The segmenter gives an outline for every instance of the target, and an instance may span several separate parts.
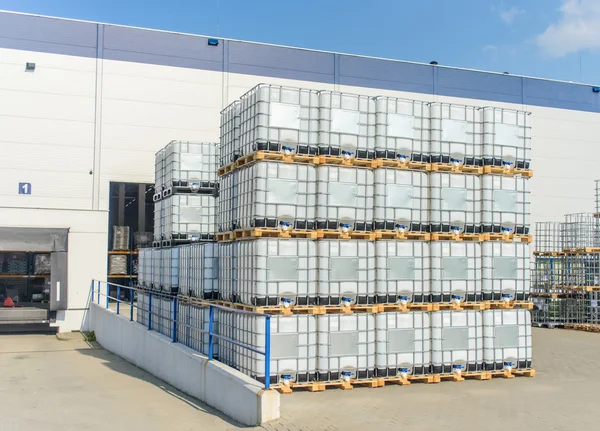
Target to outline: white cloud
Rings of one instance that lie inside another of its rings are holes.
[[[499,8],[499,14],[501,19],[507,24],[512,24],[518,16],[525,13],[525,10],[517,8],[516,6],[512,6],[511,8],[507,9]]]
[[[498,49],[498,47],[494,45],[487,45],[482,48],[483,52],[496,52]]]
[[[555,22],[549,25],[545,31],[536,37],[536,42],[542,53],[547,56],[552,57],[562,57],[568,54],[578,52],[582,50],[600,48],[600,0],[564,0],[560,10],[560,18]]]

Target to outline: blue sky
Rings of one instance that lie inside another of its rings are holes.
[[[600,65],[600,0],[421,0],[343,0],[306,0],[299,2],[280,0],[101,0],[0,0],[0,9],[207,35],[422,62],[437,60],[440,64],[598,84]]]

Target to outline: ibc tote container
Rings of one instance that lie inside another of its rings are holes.
[[[286,384],[293,382],[297,383],[314,381],[316,377],[317,361],[317,317],[312,315],[292,315],[288,316],[276,315],[270,317],[270,374],[269,379],[271,384],[281,383]],[[266,351],[266,318],[261,316],[241,314],[235,314],[237,336],[236,341],[262,351]],[[260,382],[265,383],[265,356],[259,354],[239,346],[235,346],[237,368],[243,373]]]
[[[342,305],[371,304],[375,303],[375,249],[374,242],[361,240],[336,240],[317,240],[318,272],[318,304],[323,305]]]
[[[214,240],[216,233],[217,214],[216,203],[216,198],[210,195],[184,194],[182,195],[173,195],[166,198],[162,201],[164,206],[163,229],[163,239],[169,241],[175,241],[180,240],[189,241]]]
[[[375,131],[375,100],[368,96],[326,91],[319,91],[319,130],[318,137],[319,155],[338,156],[349,158],[373,159],[375,155],[374,141]]]
[[[179,247],[174,247],[170,248],[166,248],[162,249],[162,262],[161,285],[163,292],[170,294],[177,294],[179,287]]]
[[[519,309],[483,310],[483,353],[484,369],[492,371],[507,369],[507,370],[532,368],[532,342],[531,315],[528,310]]]
[[[237,218],[237,213],[233,210],[237,210],[238,188],[238,183],[239,173],[237,170],[219,178],[219,195],[217,199],[218,211],[218,232],[229,232],[234,230],[238,227],[235,222]]]
[[[375,242],[375,261],[376,265],[375,288],[376,302],[384,304],[389,303],[418,303],[429,302],[430,288],[430,243],[421,241],[408,241],[382,240]]]
[[[319,165],[317,169],[317,209],[316,213],[317,229],[338,230],[371,231],[373,227],[373,215],[374,193],[373,189],[374,179],[373,171],[365,168],[328,165]]]
[[[428,312],[412,312],[408,313],[394,312],[388,313],[378,313],[375,317],[376,336],[375,365],[377,377],[389,377],[417,375],[424,375],[429,373],[431,343],[430,317]]]
[[[152,296],[152,329],[170,338],[172,337],[172,328],[174,315],[173,310],[173,298],[160,295]]]
[[[217,143],[198,142],[172,141],[165,148],[165,163],[164,186],[168,191],[170,187],[176,186],[189,187],[192,191],[196,191],[200,189],[215,189],[217,186],[217,171],[218,167],[217,158]]]
[[[487,241],[482,243],[482,269],[483,279],[482,283],[483,301],[493,300],[520,301],[528,300],[530,291],[530,247],[528,243],[523,243]]]
[[[429,158],[430,124],[430,112],[429,103],[383,96],[377,96],[375,100],[376,113],[375,118],[376,125],[375,130],[375,150],[376,158],[391,159],[397,159],[401,161],[427,162]]]
[[[199,243],[190,245],[190,258],[189,265],[190,269],[189,276],[189,295],[196,298],[207,299],[218,299],[219,271],[219,243]]]
[[[154,203],[154,221],[153,219],[154,227],[153,240],[156,242],[160,242],[163,238],[163,234],[164,226],[163,228],[164,216],[163,209],[164,205],[164,201],[158,201]]]
[[[430,243],[431,257],[431,302],[446,302],[481,301],[482,289],[481,244],[476,242],[448,241],[435,241]]]
[[[480,166],[482,154],[481,135],[480,110],[476,107],[445,103],[432,103],[430,107],[431,117],[431,155],[430,159],[431,163],[460,164]]]
[[[483,336],[482,315],[480,311],[472,311],[438,311],[430,314],[432,343],[431,352],[431,372],[435,374],[444,374],[481,371],[483,367]]]
[[[483,125],[483,142],[482,153],[484,165],[501,166],[508,164],[521,169],[529,169],[531,158],[531,113],[522,111],[490,107],[481,108]]]
[[[191,248],[192,244],[185,245],[179,246],[179,266],[178,270],[179,278],[179,284],[178,293],[179,295],[190,296],[191,281],[193,268],[192,267]]]
[[[165,167],[165,155],[166,153],[164,148],[158,151],[155,155],[155,192],[162,195],[164,181]]]
[[[224,166],[234,161],[240,156],[241,146],[240,140],[241,134],[241,102],[237,100],[221,111],[219,156],[219,165]]]
[[[317,150],[318,116],[318,97],[317,92],[313,90],[264,84],[259,84],[241,97],[241,155],[246,155],[258,150],[265,151],[305,154],[316,154]]]
[[[317,367],[317,380],[322,381],[328,381],[372,378],[375,374],[375,318],[373,314],[361,314],[329,314],[317,316],[318,344]]]
[[[146,327],[148,326],[148,316],[149,298],[149,294],[139,291],[137,293],[137,308],[135,309],[136,315],[136,322],[137,322]]]
[[[308,239],[288,239],[265,238],[252,240],[241,241],[237,249],[237,293],[242,303],[259,306],[315,305],[317,301],[317,253],[315,241]]]
[[[481,178],[482,192],[482,232],[487,233],[500,233],[529,234],[530,226],[530,206],[529,179],[518,176],[512,177],[498,175],[483,175]]]
[[[177,307],[177,319],[178,323],[177,334],[177,341],[186,346],[205,355],[208,355],[209,335],[208,333],[209,327],[209,307],[191,303],[179,301]],[[218,337],[213,337],[213,352],[217,352],[218,341]],[[217,325],[213,321],[213,331],[216,331]]]
[[[227,339],[219,339],[218,344],[218,348],[213,353],[216,358],[221,362],[235,369],[239,369],[237,350],[237,346],[231,341],[236,341],[239,336],[238,323],[236,317],[239,313],[234,310],[228,310],[220,308],[215,308],[214,313],[213,331]]]
[[[435,172],[430,174],[430,226],[432,232],[446,232],[479,233],[481,221],[481,199],[480,176],[460,173]]]
[[[237,171],[237,193],[234,197],[234,225],[238,228],[246,229],[255,227],[309,229],[314,229],[315,200],[317,172],[315,167],[308,164],[286,163],[266,161],[262,161],[243,167]]]
[[[152,249],[148,248],[139,249],[138,259],[139,263],[138,276],[138,283],[140,287],[147,288],[151,288],[152,284],[152,264],[151,257]]]
[[[161,291],[162,278],[163,264],[163,249],[153,248],[151,254],[152,281],[152,289],[159,292]]]
[[[237,241],[232,242],[225,242],[219,243],[218,251],[219,269],[219,289],[218,296],[220,300],[232,302],[239,302],[238,285],[238,276],[237,272],[239,255],[238,251],[241,242]]]
[[[428,176],[425,172],[388,168],[379,168],[374,170],[374,230],[391,230],[421,232],[429,232],[429,199]]]

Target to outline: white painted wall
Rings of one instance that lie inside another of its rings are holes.
[[[600,114],[412,93],[281,79],[154,65],[0,49],[0,216],[0,226],[70,227],[69,278],[69,311],[63,315],[61,330],[71,329],[81,320],[91,278],[105,279],[108,223],[109,181],[152,183],[154,173],[154,153],[171,140],[217,141],[219,136],[219,117],[221,109],[259,83],[267,83],[376,95],[386,95],[429,101],[440,101],[482,106],[497,106],[531,111],[533,124],[533,167],[535,174],[531,185],[532,221],[560,220],[565,212],[594,211],[594,180],[599,176],[594,169],[600,161]],[[18,182],[32,182],[32,196],[17,195]],[[37,62],[36,72],[24,72],[25,62]]]

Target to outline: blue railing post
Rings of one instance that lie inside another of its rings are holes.
[[[100,281],[97,281],[97,300],[99,305],[101,301],[100,296],[101,287],[100,286]]]
[[[213,330],[214,312],[214,308],[213,306],[209,306],[209,344],[208,349],[209,355],[208,353],[209,360],[213,360]]]
[[[120,291],[120,287],[118,284],[117,289],[117,298],[116,311],[117,315],[119,314],[120,310],[120,296],[121,298]]]
[[[270,390],[270,360],[271,356],[270,347],[270,315],[266,315],[265,328],[265,388]]]
[[[92,280],[91,285],[91,302],[94,303],[94,280]]]
[[[130,292],[130,321],[133,321],[134,301],[135,290],[131,288]]]
[[[109,302],[110,290],[110,286],[108,282],[107,281],[106,288],[106,309],[110,308],[109,307]]]
[[[151,330],[152,328],[152,294],[150,291],[148,299],[148,330]]]
[[[172,336],[172,340],[174,343],[177,342],[177,330],[178,302],[177,297],[173,297],[173,315]]]

